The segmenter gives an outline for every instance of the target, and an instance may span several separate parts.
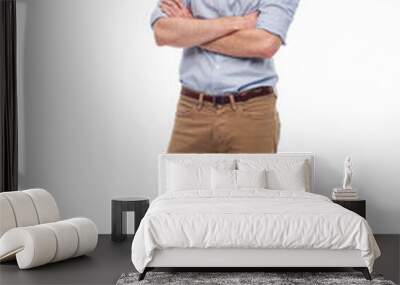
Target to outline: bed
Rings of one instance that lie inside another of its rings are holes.
[[[138,279],[143,279],[148,271],[155,268],[211,268],[224,267],[235,268],[242,271],[250,268],[291,267],[350,267],[362,271],[366,279],[370,279],[374,261],[379,256],[380,252],[367,221],[358,215],[334,203],[324,196],[315,193],[315,166],[314,156],[310,153],[280,153],[278,154],[160,154],[159,159],[159,196],[152,202],[135,235],[132,245],[132,261],[136,269],[141,273]]]

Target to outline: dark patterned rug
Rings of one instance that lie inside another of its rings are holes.
[[[380,275],[372,275],[373,281],[366,280],[360,272],[320,272],[316,273],[308,272],[222,272],[148,272],[144,280],[138,282],[138,273],[132,273],[122,274],[115,285],[136,285],[155,284],[160,285],[169,284],[174,285],[197,284],[228,285],[264,284],[271,285],[286,285],[309,284],[348,285],[352,284],[385,285],[396,285],[392,281],[386,280]]]

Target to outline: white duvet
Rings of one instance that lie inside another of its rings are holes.
[[[141,273],[151,260],[155,249],[176,248],[293,248],[310,249],[359,249],[367,267],[372,272],[374,260],[380,255],[380,251],[373,236],[370,228],[366,220],[354,213],[341,207],[323,196],[306,192],[248,189],[249,190],[212,192],[206,191],[182,191],[163,194],[154,200],[142,221],[133,240],[132,249],[132,261],[136,269]]]

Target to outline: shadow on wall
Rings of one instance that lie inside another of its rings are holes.
[[[43,71],[42,69],[45,65],[44,58],[40,59],[44,64],[38,65],[37,50],[40,49],[41,40],[32,30],[33,26],[31,22],[40,15],[33,4],[33,1],[27,0],[17,0],[17,5],[18,33],[17,37],[18,41],[18,58],[18,87],[19,145],[19,185],[20,189],[24,189],[38,187],[49,187],[51,185],[43,185],[43,182],[37,177],[43,177],[44,171],[41,160],[44,156],[45,150],[40,147],[42,140],[47,138],[41,132],[41,125],[46,125],[46,120],[45,116],[46,110],[42,110],[40,102],[42,98],[37,97],[44,93],[37,80],[39,74]],[[27,150],[32,149],[39,150],[34,152]]]
[[[19,159],[18,164],[19,170],[18,177],[19,189],[23,190],[26,186],[27,177],[26,176],[26,137],[25,128],[26,124],[25,119],[26,118],[25,111],[25,65],[25,52],[26,54],[25,46],[26,24],[26,14],[28,3],[30,1],[24,0],[26,1],[17,0],[17,46],[17,72],[18,110],[18,135],[19,139],[18,143]]]

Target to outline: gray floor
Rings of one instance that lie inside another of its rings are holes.
[[[109,235],[100,235],[97,249],[90,255],[56,263],[29,270],[19,270],[15,262],[4,263],[0,265],[0,285],[13,284],[114,284],[123,272],[135,271],[130,260],[130,252],[131,238],[124,242],[118,243],[111,242]],[[382,252],[382,256],[376,261],[375,268],[375,272],[384,274],[385,278],[393,281],[399,284],[400,274],[400,235],[377,235],[376,238]]]

